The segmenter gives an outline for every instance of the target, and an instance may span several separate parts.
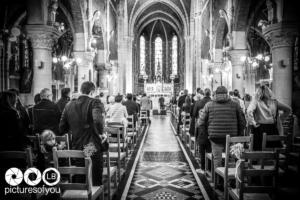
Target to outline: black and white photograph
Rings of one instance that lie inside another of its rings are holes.
[[[0,0],[0,200],[297,200],[300,196],[300,67],[299,63],[300,23],[300,1],[296,0]]]

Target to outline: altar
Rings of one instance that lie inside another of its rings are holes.
[[[155,94],[162,93],[172,95],[173,91],[173,84],[169,83],[164,83],[160,82],[158,83],[146,83],[145,86],[145,92],[150,95],[151,94]]]
[[[174,87],[172,83],[167,83],[159,82],[157,83],[146,83],[145,86],[145,91],[148,96],[150,96],[151,100],[152,100],[153,110],[159,109],[159,99],[162,95],[163,96],[165,100],[165,104],[169,103],[173,92],[173,87]]]

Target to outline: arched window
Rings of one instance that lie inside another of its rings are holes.
[[[144,36],[140,36],[140,72],[141,74],[145,74],[145,40]]]
[[[178,61],[178,40],[176,35],[174,35],[172,39],[172,74],[177,75]]]
[[[157,38],[156,36],[155,43],[155,74],[156,76],[160,75],[161,77],[162,73],[162,40],[160,36],[158,36]]]

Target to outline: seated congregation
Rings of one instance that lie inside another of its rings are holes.
[[[94,98],[95,86],[92,82],[84,82],[81,87],[81,94],[70,98],[70,90],[62,90],[62,99],[56,103],[52,102],[50,90],[45,88],[35,97],[36,105],[26,109],[21,103],[16,92],[12,90],[1,93],[0,100],[2,112],[0,117],[1,127],[4,132],[0,147],[1,170],[4,174],[6,170],[14,166],[25,170],[33,166],[41,171],[50,168],[56,168],[62,175],[59,182],[55,187],[62,189],[59,194],[21,194],[23,199],[121,199],[122,192],[132,169],[133,163],[136,159],[136,152],[140,147],[142,139],[147,132],[147,127],[151,125],[150,115],[152,101],[145,93],[140,99],[131,94],[126,95],[126,102],[121,95],[104,98],[102,93]],[[292,128],[293,122],[290,108],[276,100],[268,86],[260,86],[252,100],[248,98],[241,99],[237,90],[232,97],[224,86],[219,86],[212,95],[209,89],[197,90],[197,94],[190,96],[186,90],[177,97],[172,98],[169,104],[163,105],[168,111],[170,120],[176,134],[192,162],[202,183],[210,184],[213,194],[210,198],[239,200],[248,199],[281,199],[285,196],[290,199],[294,198],[292,190],[298,184],[291,182],[299,176],[299,139]],[[23,182],[18,187],[26,187]]]

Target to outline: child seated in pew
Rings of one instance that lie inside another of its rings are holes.
[[[44,160],[44,166],[45,168],[50,167],[54,167],[52,166],[53,160],[53,153],[52,151],[54,147],[58,149],[58,150],[62,150],[66,148],[66,144],[63,142],[62,142],[59,144],[57,143],[55,137],[56,139],[55,133],[50,130],[44,130],[41,135],[41,153],[43,154]]]

